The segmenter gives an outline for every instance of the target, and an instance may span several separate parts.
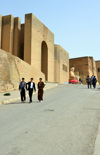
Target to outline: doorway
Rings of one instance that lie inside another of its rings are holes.
[[[47,45],[45,41],[43,41],[41,47],[41,71],[45,74],[45,78],[47,82],[48,80],[48,49]]]

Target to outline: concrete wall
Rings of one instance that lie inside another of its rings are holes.
[[[60,83],[68,82],[69,80],[69,53],[68,55],[67,51],[64,50],[61,46],[57,45],[55,45],[54,48],[55,63],[54,72],[54,81]]]
[[[14,17],[11,15],[7,15],[9,16],[3,16],[2,19],[2,44],[1,48],[6,51],[13,54],[13,35],[14,21]]]
[[[69,60],[70,64],[69,62],[70,69],[71,67],[75,67],[75,71],[78,71],[81,78],[84,84],[86,83],[86,78],[89,74],[90,78],[93,74],[94,75],[97,77],[96,66],[95,62],[93,58],[94,57],[81,57],[79,58],[74,58]]]
[[[26,15],[25,16],[25,24],[24,41],[24,60],[33,66],[37,69],[41,71],[41,63],[42,65],[41,59],[42,55],[41,54],[42,48],[42,44],[44,40],[45,44],[46,42],[48,59],[47,74],[47,79],[45,80],[49,81],[54,82],[54,34],[42,23],[32,14],[28,14]]]
[[[96,67],[98,80],[100,83],[100,61],[96,61]]]

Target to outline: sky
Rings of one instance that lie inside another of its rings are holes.
[[[100,60],[100,0],[48,0],[2,0],[0,4],[0,14],[3,16],[11,14],[15,17],[19,17],[21,18],[21,22],[24,23],[25,14],[32,13],[45,25],[53,32],[55,37],[54,39],[54,43],[59,45],[63,47],[69,54],[69,57],[72,58],[86,56],[93,56],[95,60]]]

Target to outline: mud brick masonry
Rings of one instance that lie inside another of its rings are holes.
[[[28,81],[29,75],[30,77],[34,77],[35,83],[39,77],[42,77],[44,81],[57,82],[61,83],[68,82],[69,78],[69,56],[68,52],[63,49],[60,45],[55,45],[54,42],[54,34],[38,19],[31,13],[25,15],[25,23],[21,25],[21,20],[19,17],[15,17],[15,18],[11,15],[4,16],[0,15],[0,61],[0,66],[2,71],[0,71],[0,85],[2,86],[2,90],[5,85],[10,85],[8,89],[8,90],[13,89],[17,89],[17,86],[23,75]],[[16,85],[15,87],[14,81],[15,81]],[[6,88],[4,88],[4,91],[6,91]],[[5,70],[6,72],[8,74],[5,74]],[[33,71],[32,73],[29,71]],[[3,71],[2,69],[3,66]],[[26,72],[27,69],[27,74]]]
[[[30,77],[34,77],[34,81],[37,83],[39,78],[42,77],[44,81],[55,82],[60,83],[64,83],[69,81],[69,71],[71,67],[75,67],[75,73],[79,75],[84,83],[86,83],[86,78],[88,74],[90,76],[95,75],[98,79],[99,82],[100,80],[100,61],[94,61],[93,57],[89,57],[87,56],[85,57],[69,59],[69,53],[63,48],[59,45],[55,45],[54,42],[54,34],[38,19],[31,13],[25,15],[25,23],[21,25],[21,19],[18,17],[14,17],[11,15],[4,16],[0,15],[0,92],[1,92],[18,89],[18,85],[22,77],[25,77],[26,82],[28,81]]]
[[[88,74],[91,78],[92,75],[95,75],[99,82],[100,80],[100,70],[98,73],[98,68],[100,68],[100,61],[96,62],[95,61],[93,57],[90,57],[86,56],[88,57],[84,57],[74,58],[69,60],[70,68],[74,66],[75,68],[76,74],[78,74],[81,78],[83,82],[83,84],[86,84],[86,78]],[[97,65],[98,63],[98,67]]]

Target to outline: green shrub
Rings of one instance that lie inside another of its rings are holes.
[[[10,96],[12,94],[8,93],[5,93],[4,96]]]

